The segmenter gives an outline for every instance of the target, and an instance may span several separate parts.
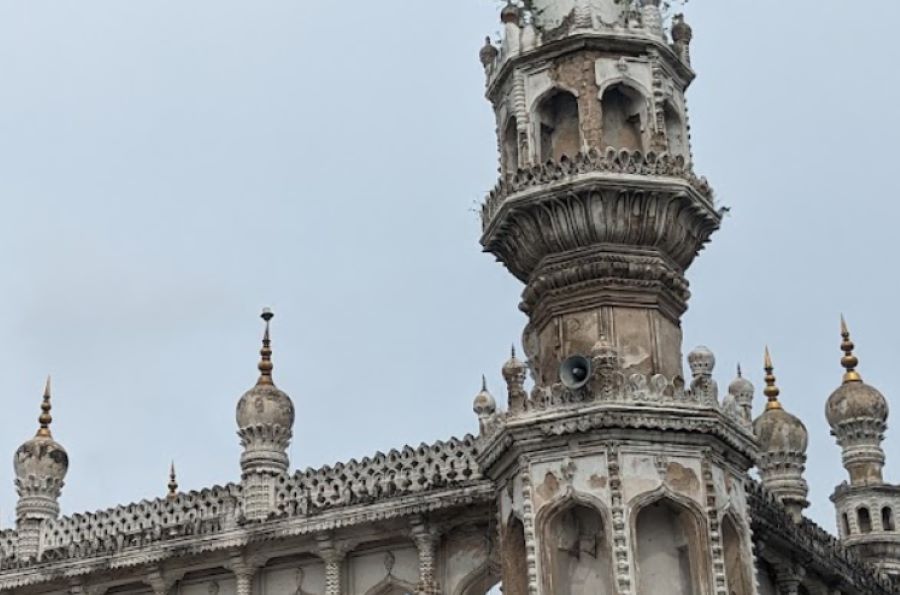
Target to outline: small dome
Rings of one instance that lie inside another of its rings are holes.
[[[274,425],[289,429],[293,427],[295,412],[293,404],[289,396],[272,384],[259,384],[245,393],[239,400],[236,411],[236,418],[239,428],[244,428],[262,425]]]
[[[511,358],[502,366],[502,374],[506,380],[514,379],[519,376],[527,374],[527,365],[517,358],[515,348],[513,346],[511,353]]]
[[[704,346],[699,346],[688,354],[687,359],[693,375],[696,376],[702,374],[711,374],[715,366],[715,357],[712,351],[708,348]]]
[[[693,31],[691,27],[684,19],[683,13],[674,16],[672,27],[672,37],[673,41],[687,43],[691,41],[693,36]]]
[[[881,392],[860,380],[846,382],[831,394],[826,403],[826,416],[829,423],[833,428],[845,421],[858,418],[867,418],[883,422],[887,421],[889,410],[888,402]]]
[[[842,385],[831,394],[826,403],[826,416],[830,426],[834,429],[844,421],[855,419],[869,419],[884,423],[887,419],[889,411],[888,402],[881,392],[864,382],[856,370],[859,360],[854,354],[855,345],[850,336],[850,332],[843,316],[841,316],[841,334],[842,338],[841,349],[844,353],[841,359],[841,364],[845,369]]]
[[[479,56],[481,62],[484,67],[488,67],[492,64],[499,54],[499,50],[491,43],[490,37],[486,37],[484,46],[480,49]]]
[[[795,416],[787,412],[782,408],[777,409],[768,409],[754,421],[753,426],[754,433],[758,440],[761,452],[773,454],[783,452],[805,453],[808,446],[808,432],[804,424]]]
[[[482,389],[476,396],[473,402],[473,410],[479,417],[487,415],[493,415],[496,411],[496,401],[487,388],[486,380],[483,376]]]
[[[501,23],[508,23],[519,24],[522,16],[521,8],[510,2],[501,10]]]
[[[260,362],[258,366],[260,372],[260,376],[255,386],[242,395],[237,405],[236,412],[236,419],[239,429],[260,426],[279,426],[288,430],[292,429],[295,418],[295,412],[293,404],[289,396],[275,386],[272,376],[273,365],[271,359],[272,354],[269,327],[269,322],[274,315],[267,309],[261,314],[266,323]]]
[[[732,381],[728,388],[728,393],[738,397],[745,397],[748,395],[752,398],[755,388],[753,384],[747,379],[741,376]]]
[[[14,458],[14,470],[17,478],[21,483],[30,484],[37,482],[41,484],[54,483],[61,483],[65,477],[68,470],[69,462],[67,453],[63,447],[53,439],[49,428],[52,422],[50,381],[48,377],[41,406],[42,412],[39,418],[40,426],[35,436],[21,445],[16,452]]]

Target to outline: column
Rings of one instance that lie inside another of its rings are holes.
[[[253,582],[256,572],[263,564],[256,561],[251,561],[240,554],[231,558],[224,566],[235,575],[236,583],[236,595],[252,595],[253,589]]]
[[[421,519],[414,519],[412,523],[412,536],[418,550],[419,562],[419,581],[417,587],[418,595],[440,595],[440,590],[436,576],[436,563],[437,547],[440,536]]]
[[[343,583],[343,563],[345,556],[345,552],[340,548],[336,546],[330,536],[325,535],[318,538],[319,546],[319,555],[325,564],[325,595],[341,595]]]

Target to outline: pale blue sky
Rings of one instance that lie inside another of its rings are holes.
[[[183,489],[237,480],[239,448],[234,419],[235,401],[255,381],[261,306],[274,307],[275,379],[297,404],[292,466],[315,466],[475,430],[471,402],[484,371],[496,396],[503,395],[499,369],[522,328],[517,282],[478,248],[479,224],[473,209],[496,179],[496,140],[477,53],[485,34],[499,30],[495,3],[488,0],[418,1],[200,0],[0,0],[0,403],[0,501],[0,524],[10,526],[14,503],[12,452],[34,432],[44,376],[55,375],[54,433],[70,452],[71,467],[61,503],[66,514],[164,494],[169,460],[175,457]],[[689,93],[696,164],[734,211],[690,272],[694,297],[685,322],[686,350],[702,342],[718,355],[717,379],[724,390],[738,360],[758,386],[764,344],[772,348],[785,405],[810,427],[811,516],[831,529],[834,523],[828,495],[845,474],[823,416],[823,402],[840,381],[838,315],[845,311],[854,332],[863,376],[895,402],[900,393],[897,246],[900,189],[896,144],[900,134],[900,85],[894,45],[900,2],[876,0],[859,9],[845,2],[801,0],[691,1],[686,12],[695,29],[694,64],[700,76]],[[900,481],[900,427],[888,432],[888,478]]]

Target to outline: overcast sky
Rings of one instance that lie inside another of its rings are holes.
[[[54,374],[54,436],[69,450],[71,465],[61,503],[65,514],[164,495],[169,460],[176,459],[182,489],[238,480],[239,447],[234,420],[235,402],[255,382],[262,306],[274,308],[275,381],[293,397],[297,413],[291,465],[304,468],[475,431],[471,403],[483,372],[498,399],[504,394],[499,369],[525,322],[516,309],[521,286],[478,247],[479,225],[474,209],[496,178],[496,139],[477,54],[485,34],[498,32],[497,4],[489,0],[329,0],[78,0],[0,0],[0,460],[0,525],[12,525],[15,500],[11,460],[17,445],[34,434],[44,376]],[[896,401],[900,386],[898,265],[900,78],[893,41],[900,18],[897,0],[876,0],[860,5],[821,0],[691,1],[686,11],[695,31],[694,65],[700,76],[689,93],[695,163],[733,212],[689,273],[694,297],[684,322],[686,346],[706,344],[717,354],[719,385],[725,390],[738,360],[759,388],[764,344],[771,346],[785,408],[801,416],[810,430],[811,516],[830,529],[834,525],[829,493],[846,476],[823,414],[824,401],[840,381],[838,317],[843,310],[851,324],[864,378]],[[900,426],[887,434],[888,478],[900,481]]]

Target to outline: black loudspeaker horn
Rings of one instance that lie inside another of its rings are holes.
[[[578,389],[586,385],[591,377],[592,367],[590,360],[583,356],[576,355],[570,357],[563,361],[560,367],[559,372],[560,379],[564,386],[570,389]]]

